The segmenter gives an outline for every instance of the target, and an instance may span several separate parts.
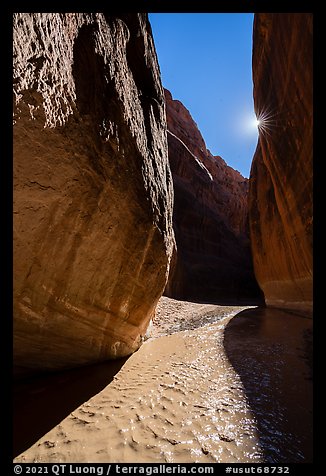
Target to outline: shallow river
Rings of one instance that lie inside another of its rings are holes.
[[[176,462],[180,463],[191,462],[268,462],[283,463],[312,461],[312,386],[310,361],[311,349],[311,320],[284,311],[260,309],[247,309],[235,315],[217,316],[214,323],[210,313],[209,323],[203,327],[147,340],[137,352],[123,361],[69,371],[19,384],[15,393],[15,425],[14,429],[16,462]]]

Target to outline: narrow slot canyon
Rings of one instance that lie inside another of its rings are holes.
[[[313,194],[312,133],[312,13],[254,13],[252,42],[253,97],[259,135],[248,179],[210,151],[189,109],[163,85],[149,14],[65,13],[15,13],[14,17],[13,54],[14,119],[13,134],[14,205],[14,336],[13,453],[14,463],[249,463],[272,464],[313,463],[312,393],[313,282],[312,253]]]

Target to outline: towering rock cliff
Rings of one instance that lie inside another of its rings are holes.
[[[169,158],[174,184],[174,200],[173,223],[177,245],[172,262],[170,277],[164,294],[172,298],[193,300],[234,301],[243,298],[252,298],[259,296],[259,290],[253,274],[248,233],[248,180],[227,165],[221,157],[212,155],[206,148],[205,142],[189,112],[180,101],[172,99],[171,93],[165,89],[168,131]]]
[[[254,101],[256,113],[261,121],[259,143],[253,161],[250,178],[250,229],[255,272],[258,282],[264,293],[267,306],[295,309],[310,313],[312,308],[312,108],[312,13],[257,13],[254,20],[253,58]]]
[[[168,163],[164,96],[151,31],[146,14],[131,14],[113,17],[106,14],[42,14],[14,14],[14,355],[16,372],[20,373],[41,369],[57,369],[127,355],[137,348],[166,283],[173,244],[172,213],[173,194],[171,174]]]

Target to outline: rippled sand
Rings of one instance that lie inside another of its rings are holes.
[[[245,308],[182,303],[163,297],[153,324],[148,333],[148,339],[137,352],[128,359],[110,383],[101,391],[76,408],[58,424],[27,449],[15,458],[15,462],[166,462],[198,462],[202,463],[219,462],[266,462],[266,445],[261,445],[261,430],[258,417],[250,408],[247,389],[231,364],[232,356],[226,354],[224,346],[224,331],[232,316]],[[189,330],[180,331],[181,327]],[[196,328],[199,324],[205,327]]]

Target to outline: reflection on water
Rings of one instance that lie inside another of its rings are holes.
[[[241,379],[251,409],[256,419],[260,445],[264,453],[264,461],[271,463],[312,462],[312,382],[311,378],[312,320],[282,310],[259,308],[241,312],[225,327],[224,344],[226,354],[233,367]]]
[[[311,347],[311,321],[284,311],[261,309],[247,309],[232,318],[228,315],[206,316],[205,326],[146,341],[140,349],[122,364],[117,362],[116,375],[112,371],[112,363],[60,374],[21,387],[16,394],[16,419],[15,432],[17,455],[16,462],[50,462],[189,463],[259,463],[263,462],[276,463],[307,462],[311,460],[312,409],[311,374],[308,363]]]

